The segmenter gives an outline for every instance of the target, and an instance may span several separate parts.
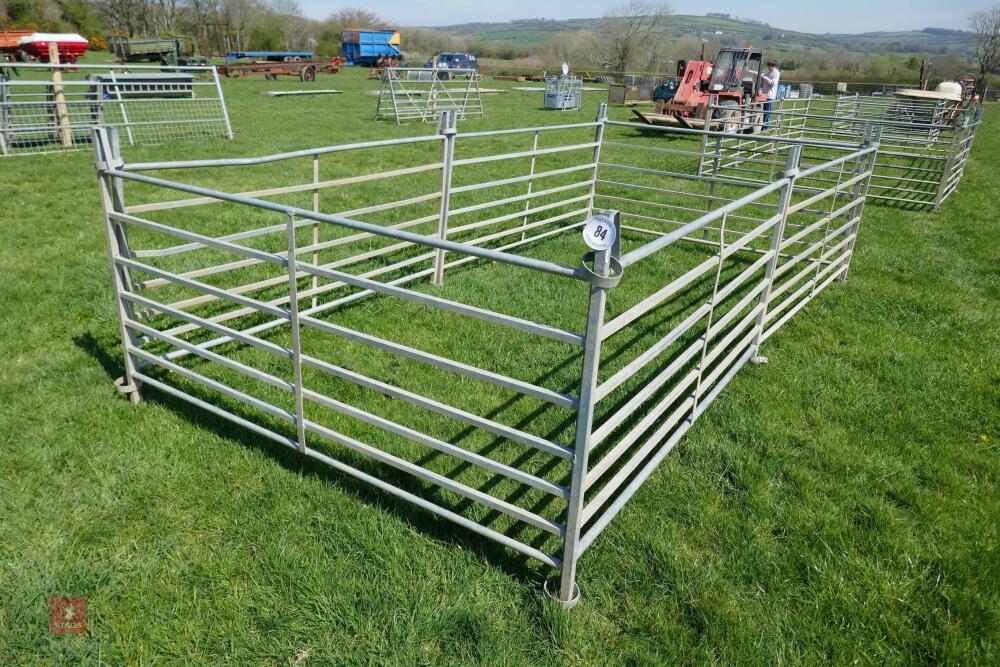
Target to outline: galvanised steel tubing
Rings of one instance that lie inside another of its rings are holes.
[[[363,142],[351,144],[314,148],[249,158],[232,158],[134,163],[123,164],[120,170],[133,172],[157,170],[198,168],[211,167],[252,166],[305,157],[373,148],[443,141],[444,137],[435,134],[430,135]]]
[[[674,134],[715,137],[723,139],[733,138],[734,134],[718,131],[691,129],[651,125],[643,123],[607,120],[606,124],[611,126],[626,127],[648,131],[657,131]],[[753,135],[763,141],[784,144],[800,144],[817,147],[846,149],[857,145],[844,142],[827,141],[812,139],[801,139],[789,137],[773,137],[762,135]]]
[[[748,203],[756,200],[780,189],[787,183],[788,178],[783,178],[743,197],[727,204],[672,232],[665,236],[650,242],[624,255],[621,260],[623,269],[670,245],[681,237],[686,236],[712,222]]]
[[[596,127],[602,123],[599,121],[540,126],[507,129],[491,130],[468,132],[462,132],[459,136],[463,138],[486,137],[541,132]]]
[[[3,63],[3,67],[15,67],[19,69],[61,69],[70,71],[79,70],[151,70],[162,71],[166,69],[188,71],[202,71],[209,72],[216,69],[214,65],[170,66],[166,68],[160,65],[117,64],[111,63],[102,65],[78,63],[41,63],[20,62],[16,63]]]
[[[376,391],[390,397],[399,399],[448,417],[454,418],[471,426],[477,427],[564,459],[571,459],[573,454],[566,448],[539,437],[439,402],[312,357],[307,355],[301,355],[302,363],[336,377]],[[131,293],[122,293],[123,298],[155,310],[199,325],[204,328],[285,358],[291,359],[294,355],[292,350],[210,321],[183,311],[176,310],[154,300]],[[168,363],[172,357],[168,354],[158,357]],[[200,349],[208,349],[199,344],[191,346]]]
[[[596,164],[590,163],[576,166],[563,168],[521,176],[480,183],[476,183],[462,186],[453,186],[451,192],[455,194],[486,189],[525,182],[533,182],[545,178],[564,174],[593,169]],[[467,136],[463,134],[462,137]]]
[[[567,509],[562,562],[559,578],[559,600],[565,607],[572,607],[579,599],[579,589],[575,581],[579,552],[578,545],[584,522],[583,515],[585,496],[584,482],[587,472],[595,404],[593,393],[596,387],[601,351],[601,332],[606,306],[607,288],[592,284],[589,298],[587,322],[576,426],[575,449],[570,486],[571,493]],[[594,253],[593,270],[596,275],[606,277],[611,271],[611,248]],[[620,237],[620,219],[616,216],[614,223]]]
[[[360,274],[358,278],[368,278],[390,272],[411,264],[431,259],[434,253],[427,253],[392,265]],[[362,292],[314,307],[307,312],[312,314],[326,311],[373,293],[370,289]],[[584,223],[576,223],[554,231],[536,235],[525,240],[503,246],[497,250],[506,250],[578,227]],[[427,269],[390,282],[389,285],[396,285],[430,275],[434,269]],[[221,321],[252,313],[253,309],[244,309],[213,316],[212,321]],[[486,242],[514,234],[522,230],[508,230],[482,238],[466,242],[470,244]],[[528,227],[532,228],[584,213],[579,210],[534,223]],[[358,255],[323,265],[324,269],[353,262]],[[316,289],[316,293],[322,293],[341,287],[344,283],[333,283]],[[449,262],[445,266],[457,266],[479,258],[467,257]],[[265,329],[282,325],[283,321],[279,319],[259,326]],[[268,301],[268,305],[277,305],[287,302],[287,296]],[[266,282],[268,286],[280,284],[284,278],[262,281],[256,285]],[[224,338],[204,343],[205,345],[225,343]],[[230,290],[235,293],[248,290],[241,287]],[[192,330],[187,327],[178,327],[176,332]],[[306,291],[303,296],[312,296],[311,291]]]
[[[106,169],[101,172],[119,178],[218,199],[282,213],[288,212],[300,218],[330,223],[335,225],[378,235],[469,255],[579,280],[586,280],[585,276],[573,268],[550,262],[517,256],[450,241],[383,227],[373,224],[332,215],[314,213],[304,209],[227,193],[115,169]]]
[[[187,350],[192,353],[280,389],[294,393],[296,397],[296,413],[285,411],[215,381],[205,379],[211,387],[295,424],[299,430],[300,437],[297,441],[299,449],[305,453],[304,426],[316,426],[301,418],[303,390],[300,369],[295,374],[295,380],[291,383],[247,365],[201,348],[137,322],[128,320],[127,326],[167,343]],[[453,446],[364,411],[330,399],[318,401],[327,407],[388,430],[443,452],[520,481],[559,497],[565,497],[565,489],[544,480]],[[366,445],[358,443],[350,447],[418,477],[557,535],[561,534],[563,526],[511,504]],[[301,355],[295,351],[297,336],[293,333],[293,358],[295,365],[301,368]],[[189,370],[184,376],[196,379],[203,377]],[[295,309],[293,305],[289,320],[294,324],[296,319]],[[322,395],[308,391],[310,399],[314,400]],[[148,360],[158,363],[159,356],[149,355]]]
[[[442,114],[439,121],[438,131],[443,137],[441,162],[443,166],[441,173],[439,218],[437,228],[437,238],[447,241],[448,233],[448,224],[450,212],[450,191],[452,184],[454,172],[455,138],[457,131],[457,114],[452,110]],[[435,252],[433,263],[434,270],[431,280],[432,284],[442,284],[444,275],[444,249],[438,248]]]
[[[694,422],[714,401],[735,375],[747,362],[754,352],[751,346],[741,355],[704,399],[695,414],[688,419],[682,421],[676,431],[669,436],[630,482],[623,488],[619,494],[581,537],[579,544],[579,554],[584,553],[642,485],[676,444],[687,432]]]
[[[517,159],[588,149],[592,149],[598,146],[598,142],[586,142],[586,143],[532,150],[522,151],[511,153],[466,158],[454,160],[453,165],[457,167],[462,166],[508,160]]]
[[[323,463],[344,474],[347,474],[556,569],[561,567],[561,560],[313,449],[307,449],[303,454]],[[210,413],[229,420],[258,434],[297,450],[297,442],[146,375],[138,373],[136,375],[144,383],[176,398],[190,402]],[[308,421],[307,426],[310,426],[312,432],[316,432],[329,438],[328,434],[337,432],[312,431],[312,428],[319,426]],[[336,433],[338,437],[330,439],[342,445],[347,437]]]

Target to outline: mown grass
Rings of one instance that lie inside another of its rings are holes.
[[[151,390],[137,408],[115,395],[110,383],[122,367],[91,157],[87,154],[6,159],[0,180],[3,220],[0,362],[0,660],[4,664],[94,663],[423,664],[655,663],[660,662],[844,663],[995,662],[1000,634],[997,537],[1000,382],[997,191],[990,166],[998,159],[996,110],[989,109],[962,186],[937,215],[869,205],[848,284],[826,291],[768,343],[769,365],[743,371],[582,560],[583,603],[569,615],[543,603],[539,587],[548,572],[460,529]],[[297,81],[225,81],[237,139],[136,149],[130,159],[247,155],[378,137],[423,134],[431,127],[373,122],[375,83],[350,70],[319,83],[346,90],[340,97],[261,98],[259,90],[303,87]],[[591,119],[601,93],[585,93],[585,111],[556,115],[540,111],[541,92],[487,97],[487,119],[465,122],[463,130]],[[88,596],[88,636],[48,636],[48,598],[53,595]],[[444,323],[415,309],[382,313],[374,300],[346,315],[386,332]],[[495,270],[473,268],[444,286],[465,294],[496,289]],[[365,360],[402,382],[421,382],[414,365]],[[484,359],[483,341],[467,340],[461,353]],[[499,399],[477,389],[468,399],[487,408]],[[553,316],[571,321],[580,314],[565,303]],[[493,337],[509,356],[516,338]],[[547,416],[539,429],[555,430],[560,421]]]

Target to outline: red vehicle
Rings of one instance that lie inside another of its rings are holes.
[[[704,126],[707,105],[711,97],[717,97],[710,124],[721,127],[728,132],[759,132],[763,123],[763,111],[759,104],[753,111],[745,111],[748,105],[753,109],[754,103],[764,103],[767,97],[760,92],[760,84],[763,54],[761,50],[750,47],[743,49],[721,49],[715,63],[708,61],[682,61],[683,71],[679,73],[678,89],[672,99],[659,101],[655,113],[633,112],[649,124],[680,125],[691,128],[700,128]]]
[[[71,33],[43,33],[31,31],[8,31],[0,34],[0,51],[13,55],[19,60],[49,62],[49,42],[56,42],[61,63],[73,63],[86,52],[89,46],[88,40],[77,34]]]

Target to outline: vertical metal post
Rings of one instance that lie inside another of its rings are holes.
[[[943,169],[934,201],[933,208],[935,212],[939,210],[944,198],[950,175],[952,171],[957,153],[955,148],[960,144],[957,140],[961,135],[957,132],[949,145],[948,154]]]
[[[593,285],[590,291],[587,324],[586,328],[574,453],[561,572],[559,578],[558,600],[566,609],[573,606],[579,601],[579,589],[575,582],[578,554],[578,545],[582,526],[581,521],[585,498],[585,481],[587,472],[595,403],[594,398],[599,367],[601,347],[601,330],[604,322],[607,288]],[[606,277],[610,275],[611,249],[595,252],[593,270],[597,276]],[[619,218],[616,214],[616,226],[620,230]]]
[[[455,110],[449,110],[442,114],[439,125],[439,134],[443,135],[442,146],[442,165],[441,198],[437,237],[442,240],[446,240],[448,232],[448,219],[450,207],[450,193],[452,180],[453,164],[457,120]],[[432,284],[439,284],[443,282],[445,251],[438,247],[434,258]]]
[[[877,159],[877,150],[869,154],[863,162],[859,174],[869,172],[869,176],[858,183],[855,198],[861,199],[856,211],[856,221],[850,230],[851,238],[845,251],[847,260],[836,280],[844,283],[847,279],[861,221],[866,203],[868,189],[871,179],[871,175],[874,171]],[[881,137],[882,125],[870,124],[866,131],[863,147],[868,148],[873,146],[878,147]]]
[[[316,247],[319,243],[319,222],[313,220],[312,227],[312,235],[311,242],[313,246],[312,259],[312,264],[317,267],[319,263],[319,251]],[[320,158],[318,152],[312,156],[313,178],[313,182],[314,186],[318,186],[319,180]],[[311,304],[312,308],[316,308],[318,304],[318,295],[315,293],[318,287],[318,276],[313,275],[311,283],[311,288],[314,293],[312,297]],[[318,187],[314,187],[312,198],[312,209],[314,213],[320,213],[319,202],[320,195]]]
[[[789,180],[780,192],[777,213],[778,219],[772,232],[769,251],[771,255],[766,266],[764,278],[765,285],[760,297],[761,309],[756,319],[754,339],[752,345],[754,350],[750,359],[750,363],[755,364],[767,363],[767,357],[759,354],[759,350],[762,342],[763,330],[778,261],[790,204],[795,182],[799,169],[802,145],[791,145],[786,160],[786,166],[782,177]]]
[[[135,145],[134,139],[128,114],[121,91],[121,86],[119,85],[113,68],[109,72],[116,96],[128,139],[130,145]],[[99,105],[102,98],[103,97],[99,97]]]
[[[91,133],[95,154],[95,164],[98,176],[98,185],[105,225],[106,238],[115,294],[115,301],[124,356],[125,375],[114,382],[118,391],[128,395],[132,403],[138,403],[141,399],[139,384],[134,378],[135,364],[130,352],[129,347],[135,343],[131,330],[127,327],[126,322],[132,314],[130,304],[121,296],[130,290],[130,280],[118,263],[119,259],[127,255],[127,248],[123,246],[127,238],[120,231],[121,224],[113,220],[109,214],[117,209],[115,190],[111,177],[104,174],[104,170],[120,167],[123,163],[116,149],[117,142],[110,141],[108,128],[93,128]]]
[[[213,80],[219,102],[223,115],[226,131],[226,139],[233,139],[234,136],[230,119],[221,87],[220,81],[216,67],[212,66],[211,68]]]
[[[294,383],[294,391],[296,418],[297,440],[300,451],[305,452],[306,448],[301,354],[300,327],[298,305],[296,245],[294,215],[289,211],[286,215],[287,245],[287,265],[289,280],[289,305]]]
[[[535,152],[537,151],[540,132],[536,130],[533,134],[532,151],[532,155],[530,163],[529,176],[533,177],[535,172],[536,160]],[[522,227],[527,226],[529,217],[528,212],[531,207],[531,195],[533,188],[533,178],[529,178],[527,185],[527,193],[528,197],[525,202],[525,214],[522,221]],[[526,232],[522,231],[520,236],[522,241],[526,238]],[[593,201],[593,193],[590,200]]]
[[[725,246],[725,237],[728,213],[723,213],[719,226],[720,231],[718,260],[712,294],[708,303],[709,309],[706,319],[705,333],[701,342],[700,358],[697,367],[697,377],[694,391],[691,397],[692,401],[691,413],[692,417],[696,414],[702,390],[702,386],[708,349],[711,338],[711,331],[714,321],[718,298],[718,292],[724,260]]]
[[[704,164],[708,146],[708,137],[707,132],[711,130],[711,117],[715,96],[711,94],[706,102],[703,123],[700,153],[699,155],[698,174],[700,176],[704,175]]]
[[[11,138],[4,134],[8,126],[8,101],[9,93],[7,80],[5,76],[0,76],[0,154],[7,155],[9,151],[8,146]]]
[[[592,173],[590,195],[588,200],[587,217],[592,217],[594,210],[594,205],[601,153],[607,118],[607,103],[600,103],[599,105],[596,119],[597,125],[595,132],[595,140],[596,146],[594,150],[593,157],[594,167]]]

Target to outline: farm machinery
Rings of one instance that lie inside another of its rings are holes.
[[[218,73],[227,78],[236,77],[241,78],[250,75],[262,75],[269,80],[275,80],[282,75],[297,76],[304,82],[314,82],[318,73],[337,74],[345,63],[341,57],[334,57],[329,60],[316,60],[312,52],[238,52],[229,54],[226,63],[218,66]],[[250,61],[239,61],[239,59],[253,59]]]
[[[710,126],[719,127],[728,132],[760,132],[764,119],[762,103],[768,98],[760,90],[763,51],[749,47],[742,49],[721,49],[714,63],[706,60],[680,61],[678,65],[678,79],[668,94],[654,95],[655,112],[632,111],[647,124],[664,125],[677,125],[698,130],[705,126],[707,110],[712,105]]]

